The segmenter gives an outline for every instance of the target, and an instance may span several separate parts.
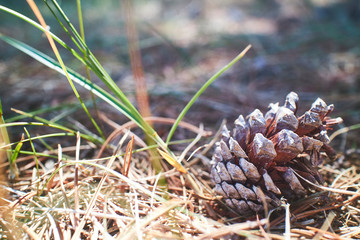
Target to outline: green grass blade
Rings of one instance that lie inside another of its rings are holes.
[[[111,78],[98,61],[87,46],[84,40],[76,30],[69,19],[63,11],[59,5],[56,0],[51,0],[56,8],[70,28],[70,29],[76,38],[79,43],[84,47],[84,50],[87,54],[87,59],[91,64],[91,68],[106,85],[120,100],[129,110],[142,126],[141,127],[145,132],[145,133],[153,138],[155,132],[152,128],[148,123],[144,121],[141,115],[134,106]],[[161,139],[157,139],[158,142]]]
[[[79,26],[82,40],[85,42],[85,35],[83,19],[82,15],[81,0],[77,0],[77,8],[78,12]],[[91,92],[90,92],[94,109],[98,119],[100,119],[100,116],[96,102],[95,95]],[[86,75],[87,79],[91,81],[90,75],[90,71],[88,66],[85,66],[86,71]],[[87,56],[88,55],[84,54],[84,58],[87,58]]]
[[[37,173],[37,178],[40,179],[39,163],[38,161],[37,154],[35,150],[35,148],[33,144],[29,133],[25,127],[24,128],[24,129],[27,135],[33,152],[33,157],[34,155],[36,165]],[[39,197],[39,195],[40,181],[38,181],[37,184],[37,193]]]
[[[98,66],[94,65],[94,63],[90,61],[86,61],[81,55],[72,48],[67,45],[67,44],[54,34],[53,33],[48,31],[52,37],[52,38],[71,53],[80,61],[85,65],[90,67],[96,74],[97,76],[101,76],[103,74],[98,70]],[[20,19],[21,19],[37,28],[43,32],[47,32],[46,31],[41,25],[29,18],[25,16],[20,13],[1,5],[0,6],[0,10],[1,10],[8,13],[13,15]],[[64,29],[68,34],[76,45],[77,45],[80,50],[84,54],[89,51],[89,49],[85,49],[77,43],[77,42],[71,35],[66,28],[62,25]],[[60,25],[61,23],[59,19]]]
[[[47,1],[44,1],[45,4],[54,17],[58,22],[66,33],[78,48],[84,55],[85,53],[83,51],[83,47],[81,46],[80,45],[74,38],[69,31],[64,25],[61,21],[57,16],[53,10],[49,5]]]
[[[77,0],[77,7],[78,13],[79,25],[81,37],[85,43],[85,36],[84,27],[82,14],[81,1],[82,0]]]
[[[201,94],[206,90],[211,83],[217,79],[220,75],[231,67],[238,61],[242,58],[251,47],[251,45],[249,45],[238,55],[229,63],[221,69],[208,80],[198,91],[192,98],[185,107],[179,115],[172,127],[170,131],[166,140],[167,145],[170,141],[178,125],[190,108]]]
[[[16,161],[17,158],[22,146],[23,146],[24,135],[22,135],[22,137],[20,141],[17,144],[12,154],[9,166],[10,166],[10,171],[9,176],[10,174],[10,179],[14,179],[18,178],[19,174],[19,172],[17,168]]]
[[[166,148],[165,144],[148,123],[144,121],[144,120],[140,114],[134,106],[111,78],[86,45],[68,19],[65,14],[56,2],[55,0],[54,3],[60,13],[68,23],[77,40],[83,48],[82,52],[88,54],[86,59],[78,54],[76,51],[70,48],[60,39],[50,32],[51,36],[64,47],[69,50],[72,54],[84,64],[90,68],[106,85],[122,103],[121,111],[128,117],[139,125],[141,129],[143,129],[145,133],[155,139],[155,141],[159,143],[162,148]],[[9,43],[9,38],[11,41],[13,46],[33,57],[40,62],[39,56],[36,57],[32,55],[27,51],[30,47],[25,44],[18,41],[14,39],[0,35],[1,38]],[[7,12],[12,14],[25,21],[33,25],[45,33],[46,30],[41,27],[41,26],[30,19],[12,10],[2,6],[0,6],[0,9]],[[55,69],[55,67],[49,65],[42,62],[44,64],[51,68],[52,68],[63,74],[62,70]],[[90,90],[89,88],[92,84],[87,82],[86,88]],[[19,42],[20,44],[28,47],[19,47]],[[116,109],[120,110],[119,108],[119,104],[117,103]],[[123,109],[127,109],[125,114]],[[114,98],[109,101],[113,102]],[[18,45],[17,47],[13,45],[14,44]],[[108,100],[105,101],[109,102]]]
[[[121,112],[130,119],[139,124],[139,122],[131,113],[127,107],[113,96],[97,85],[91,82],[84,77],[69,68],[67,68],[70,78],[78,84],[88,90],[94,92],[95,95],[102,99]],[[48,67],[64,75],[64,72],[57,61],[35,49],[15,39],[2,35],[1,34],[0,39],[1,39],[9,44],[14,47],[47,66]]]
[[[41,25],[29,18],[25,16],[20,13],[1,5],[0,6],[0,10],[1,10],[8,13],[13,15],[20,19],[21,19],[28,23],[32,25],[43,32],[47,31],[41,26]],[[69,46],[63,41],[61,39],[51,32],[49,32],[53,39],[66,49],[72,53],[76,58],[85,64],[86,64],[83,59],[74,49]]]
[[[31,155],[34,153],[32,152],[21,150],[21,146],[25,143],[31,141],[28,139],[24,139],[22,135],[21,140],[10,144],[8,145],[11,146],[16,145],[14,152],[13,150],[12,159],[15,161],[17,158],[18,154],[22,154]],[[37,136],[31,138],[32,141],[36,140],[43,141],[47,138],[61,137],[76,136],[76,133],[66,133],[62,132],[60,133],[56,133],[48,134]],[[53,158],[57,158],[59,156],[54,155],[50,155],[51,152],[57,151],[53,149],[53,150],[46,151],[49,153],[37,153],[38,156]],[[70,156],[64,155],[64,154],[61,156],[65,156],[66,159],[70,159]],[[7,151],[12,151],[8,149]]]
[[[14,109],[12,110],[18,113],[34,119],[49,126],[63,130],[68,132],[75,133],[76,131],[67,127],[61,125],[53,122],[51,122],[43,118],[33,115],[30,114],[20,110],[16,110]],[[100,138],[94,134],[81,134],[81,137],[90,141],[96,144],[103,144],[104,140]]]
[[[36,153],[38,157],[43,157],[55,159],[58,159],[58,156],[57,155],[53,155],[45,153],[38,152]],[[32,156],[35,154],[33,153],[35,152],[31,151],[20,150],[19,153],[20,154]],[[67,158],[62,158],[65,159],[70,159],[70,157],[65,157]]]
[[[39,140],[43,145],[43,147],[44,145],[46,149],[50,151],[53,151],[54,149],[55,148],[51,147],[52,146],[48,144],[43,138],[39,138]]]
[[[4,145],[4,149],[0,149],[0,151],[6,151],[7,158],[9,162],[10,168],[10,179],[14,179],[18,177],[19,176],[19,172],[15,161],[11,160],[13,159],[13,155],[11,153],[11,145],[8,133],[7,128],[4,124],[5,122],[3,117],[3,113],[1,101],[0,102],[0,147],[3,147]]]
[[[65,21],[66,23],[69,27],[71,31],[74,35],[76,39],[81,46],[81,48],[85,50],[85,49],[88,50],[88,49],[84,41],[80,35],[76,30],[69,19],[60,6],[57,2],[56,0],[51,0],[56,9],[60,14]],[[43,1],[48,7],[51,10],[50,6],[48,5],[47,0],[43,0]],[[62,24],[60,20],[58,18],[58,21]]]
[[[79,103],[66,103],[51,107],[44,107],[34,111],[28,113],[34,115],[39,115],[39,114],[51,112],[59,110],[70,110],[74,111],[80,107],[78,104]],[[16,116],[8,118],[5,119],[5,122],[14,122],[27,117],[23,115],[16,115]],[[54,122],[56,121],[51,121]],[[86,102],[85,104],[87,104]]]
[[[127,100],[126,104],[122,102],[117,99],[112,95],[97,85],[93,83],[70,68],[67,68],[70,78],[75,82],[86,89],[93,92],[96,96],[100,98],[125,115],[128,118],[133,121],[147,134],[156,141],[156,142],[163,150],[167,149],[165,144],[163,140],[159,137],[155,130],[143,119],[136,109],[121,91],[114,95],[123,94],[123,98]],[[10,37],[2,35],[0,35],[0,39],[28,55],[38,61],[50,68],[64,75],[65,74],[59,63],[50,57],[24,43]],[[118,88],[114,82],[111,83],[115,85],[117,89]],[[169,154],[173,154],[170,151]]]
[[[53,38],[49,32],[50,31],[46,30],[45,34],[54,53],[60,65],[63,70],[68,81],[74,93],[81,105],[84,111],[96,129],[105,141],[105,137],[102,132],[100,128],[93,117],[91,115],[81,98],[73,82],[68,73],[65,65],[60,54]],[[33,1],[28,1],[28,3],[32,10],[43,27],[47,29],[47,26],[43,17],[36,5]]]
[[[16,122],[0,124],[0,127],[4,127],[21,126],[29,125],[30,126],[45,126],[61,130],[72,134],[76,134],[76,131],[69,128],[63,126],[59,124],[52,123],[44,119],[34,116],[33,117],[35,119],[42,122]],[[104,141],[100,138],[84,134],[80,134],[82,138],[97,144],[102,144],[103,142]],[[32,117],[31,115],[26,116],[28,117]]]
[[[61,132],[59,133],[55,133],[42,135],[40,136],[32,137],[32,140],[42,139],[43,138],[58,137],[75,136],[73,133],[66,132],[64,133],[65,132]],[[14,142],[9,144],[9,146],[11,146],[19,144],[21,142],[23,143],[29,141],[28,139],[21,139],[20,141]],[[30,124],[23,124],[26,125],[32,125]],[[10,123],[6,123],[8,124]],[[44,123],[43,125],[45,125]],[[8,126],[10,125],[6,125]],[[14,126],[13,124],[12,126]]]
[[[7,131],[6,127],[1,127],[0,130],[1,137],[0,140],[3,140],[0,143],[2,145],[6,145],[10,144],[9,136]],[[0,124],[4,124],[5,122],[4,118],[3,117],[3,113],[1,101],[0,99]],[[7,155],[8,160],[12,159],[11,158],[11,150],[9,154],[8,152]]]

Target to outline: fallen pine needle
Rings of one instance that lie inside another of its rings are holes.
[[[226,235],[235,233],[238,234],[250,235],[250,233],[246,233],[241,231],[257,228],[261,225],[263,225],[267,224],[268,220],[266,219],[261,219],[263,220],[255,221],[249,221],[242,223],[233,224],[228,226],[225,226],[202,235],[199,238],[199,240],[212,239],[219,238]]]

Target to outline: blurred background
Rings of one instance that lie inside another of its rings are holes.
[[[265,111],[270,102],[283,102],[288,92],[296,91],[300,98],[299,114],[308,109],[317,96],[336,106],[332,117],[342,116],[346,127],[360,122],[360,0],[224,0],[220,1],[208,0],[159,0],[145,1],[135,0],[133,13],[137,24],[140,47],[152,114],[156,116],[175,118],[198,89],[215,73],[251,43],[252,47],[243,59],[213,83],[200,98],[186,116],[185,121],[198,125],[203,122],[206,129],[216,130],[224,118],[231,124],[241,114],[246,115],[256,108]],[[15,116],[10,107],[28,111],[77,101],[65,77],[58,74],[1,41],[0,46],[0,96],[6,117]],[[135,102],[133,78],[130,65],[124,16],[126,11],[122,1],[87,0],[82,2],[86,42],[122,90]],[[4,12],[0,12],[0,33],[16,38],[54,57],[45,35],[32,26]],[[36,1],[52,31],[66,41],[67,37],[41,1]],[[0,0],[0,4],[20,12],[35,20],[34,15],[25,1]],[[73,24],[78,27],[76,1],[58,1]],[[61,53],[67,66],[85,74],[85,68],[62,48]],[[100,109],[111,119],[119,123],[127,120],[105,104]],[[359,131],[351,131],[346,143],[349,148],[360,145]],[[84,100],[90,99],[89,93],[78,87]],[[75,119],[88,119],[80,114],[72,114]],[[101,85],[97,79],[93,77],[93,81]]]

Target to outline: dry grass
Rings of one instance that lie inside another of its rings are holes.
[[[122,132],[116,129],[113,131],[122,136],[113,154],[106,155],[107,150],[90,159],[80,159],[80,153],[86,149],[94,148],[92,144],[82,143],[78,137],[75,146],[62,149],[60,145],[57,150],[58,160],[54,166],[48,166],[46,157],[38,158],[41,162],[40,179],[33,169],[33,156],[17,159],[21,164],[21,178],[7,187],[11,197],[1,209],[1,238],[10,239],[91,239],[227,239],[240,239],[244,238],[255,239],[347,239],[360,237],[360,231],[358,227],[360,223],[359,186],[360,175],[357,167],[342,169],[341,164],[348,156],[338,156],[338,160],[323,166],[321,170],[328,185],[314,194],[289,205],[284,202],[284,206],[274,211],[267,218],[261,215],[246,217],[237,216],[230,212],[212,192],[208,173],[209,155],[208,151],[216,139],[216,135],[208,145],[197,150],[186,163],[188,174],[182,174],[164,164],[165,172],[156,175],[147,153],[142,151],[129,155],[129,153],[143,147],[141,142],[130,140],[140,138],[129,131]],[[200,137],[204,132],[193,126],[191,129]],[[167,185],[158,184],[161,177],[165,177]],[[359,161],[358,157],[352,151],[353,161]],[[65,154],[73,160],[64,160]],[[38,182],[42,191],[38,192],[37,187]],[[199,145],[194,139],[195,147]],[[95,153],[100,153],[97,147]],[[192,153],[188,152],[187,157]]]

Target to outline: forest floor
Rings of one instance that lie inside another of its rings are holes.
[[[230,127],[239,114],[246,115],[257,108],[265,112],[269,103],[282,102],[290,91],[298,92],[300,100],[299,112],[305,112],[317,97],[336,105],[331,117],[342,117],[344,122],[334,130],[360,123],[360,27],[360,4],[356,1],[223,1],[137,1],[135,9],[144,71],[150,99],[151,112],[153,116],[175,119],[197,90],[217,71],[229,62],[249,44],[253,47],[236,65],[226,72],[209,87],[185,116],[184,121],[196,126],[203,124],[206,131],[217,132],[225,118]],[[5,120],[17,115],[11,108],[19,109],[26,112],[54,107],[65,104],[73,104],[77,101],[66,79],[57,73],[1,42],[0,47],[0,95]],[[83,2],[86,40],[89,46],[124,93],[135,103],[135,88],[128,53],[126,34],[122,10],[119,1],[94,1],[87,3]],[[348,171],[349,175],[344,175],[343,183],[359,176],[360,142],[358,130],[354,130],[334,140],[332,145],[338,152],[336,163],[325,163],[322,171],[328,181],[333,181],[342,171]],[[4,14],[0,14],[0,32],[25,42],[38,49],[51,54],[47,40],[39,31],[22,26],[22,22]],[[181,224],[156,218],[164,209],[180,206],[180,198],[164,206],[156,202],[158,211],[151,216],[157,222],[150,229],[161,235],[169,229],[187,228],[188,238],[192,232],[201,239],[223,236],[216,235],[216,227],[207,232],[202,221],[198,229],[187,222],[184,215],[173,215]],[[333,226],[337,234],[345,234],[345,227],[351,228],[360,224],[358,217],[359,204],[356,200],[352,206],[354,212],[336,209],[340,215]],[[124,116],[102,102],[98,102],[106,135],[112,132],[115,123],[122,124],[128,121]],[[85,129],[92,128],[85,114],[80,114],[81,108],[70,108],[63,119],[73,124],[82,123]],[[321,216],[312,217],[294,224],[302,230],[308,224],[321,228],[322,224],[329,216],[325,209]],[[76,138],[64,138],[60,143],[58,139],[49,140],[48,144],[55,148],[60,144],[64,147],[76,146]],[[64,53],[64,61],[75,70],[85,74],[84,67]],[[312,238],[321,230],[308,229],[292,233],[298,236]],[[77,23],[75,6],[65,1],[63,7]],[[24,130],[20,127],[10,129],[11,140],[18,141]],[[170,125],[158,124],[157,129],[160,136],[166,137]],[[29,127],[30,133],[35,136],[48,133],[48,129]],[[189,138],[189,132],[180,129],[173,139],[178,140]],[[90,147],[83,151],[82,157],[94,156],[99,151]],[[30,177],[34,164],[21,165],[25,175]],[[178,182],[177,175],[170,171],[168,177],[173,188]],[[48,119],[59,116],[63,109],[41,115]],[[90,101],[91,97],[85,89],[77,88],[85,101]],[[25,6],[11,6],[15,10],[31,14]],[[143,210],[153,203],[139,197]],[[340,194],[333,198],[343,202],[349,199]],[[137,165],[147,166],[140,153]],[[58,30],[51,18],[48,22],[54,32]],[[151,177],[149,172],[135,173],[142,177]],[[207,211],[196,205],[194,211],[198,213]],[[284,225],[280,225],[274,232],[283,232]],[[237,225],[240,232],[250,226]],[[227,228],[222,227],[223,235],[231,233]],[[175,189],[172,194],[180,194],[183,189]],[[101,82],[92,76],[93,81],[103,87]],[[211,142],[211,137],[203,140],[202,144]],[[112,205],[108,207],[115,211],[121,211]],[[197,198],[196,204],[207,200]],[[357,191],[360,186],[354,186],[351,190]],[[40,142],[37,149],[45,149]],[[173,235],[186,236],[173,231]],[[206,203],[204,208],[208,209],[211,204]],[[268,234],[275,239],[282,237]],[[221,219],[226,223],[235,221]],[[211,158],[211,149],[206,157]],[[320,236],[329,239],[335,236]],[[179,145],[178,151],[186,145]],[[208,171],[204,165],[201,171]],[[189,193],[187,188],[184,195]]]

